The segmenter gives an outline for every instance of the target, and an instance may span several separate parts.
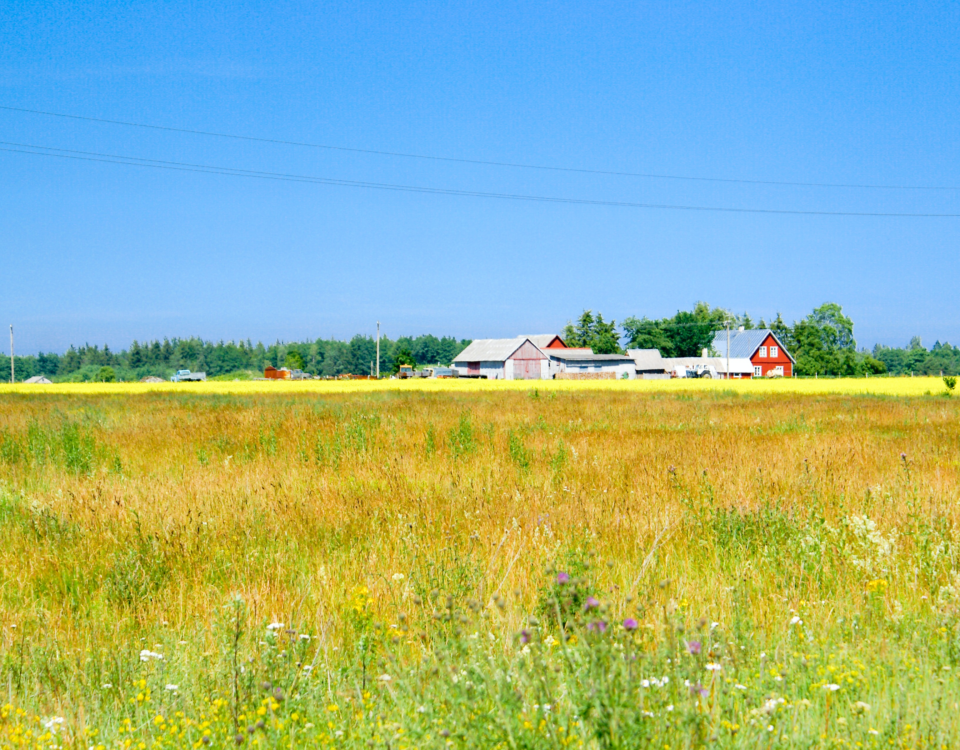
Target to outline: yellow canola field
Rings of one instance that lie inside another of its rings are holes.
[[[69,383],[48,385],[0,384],[0,394],[38,394],[43,393],[89,395],[97,394],[182,393],[217,394],[308,393],[326,394],[386,392],[444,392],[449,393],[539,390],[546,391],[622,391],[642,393],[653,393],[731,391],[747,394],[830,394],[853,395],[916,396],[944,394],[946,390],[943,380],[937,377],[883,377],[877,378],[732,380],[730,381],[690,379],[611,381],[580,381],[562,380],[540,381],[498,381],[463,379],[425,379],[368,381],[363,380],[259,381],[211,381],[200,383]]]

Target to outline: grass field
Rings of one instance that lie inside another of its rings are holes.
[[[213,383],[197,386],[85,385],[0,388],[0,747],[276,747],[437,748],[950,747],[960,746],[960,400],[944,395],[940,379],[883,379],[849,381],[538,383],[417,382]]]

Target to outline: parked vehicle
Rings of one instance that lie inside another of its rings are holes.
[[[175,375],[171,377],[171,382],[185,382],[206,381],[206,372],[198,372],[194,373],[187,369],[177,370]]]

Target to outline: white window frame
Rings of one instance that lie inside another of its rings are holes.
[[[779,351],[777,346],[770,346],[769,352],[770,356],[770,358],[777,358],[779,355]]]
[[[767,347],[765,346],[760,346],[759,349],[758,356],[761,358],[766,358],[767,356]]]
[[[762,377],[762,367],[758,365],[757,365],[752,369],[755,369],[753,373],[754,377]]]

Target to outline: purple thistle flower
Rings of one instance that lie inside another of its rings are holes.
[[[523,644],[528,644],[531,639],[531,635],[529,631],[523,630],[520,634],[520,639]]]
[[[686,643],[688,652],[692,655],[699,655],[701,652],[701,643],[698,641],[690,641]]]
[[[558,584],[566,584],[570,582],[570,577],[568,573],[564,572],[558,572],[556,580]]]
[[[597,622],[592,622],[587,625],[587,629],[601,634],[605,632],[607,625],[605,621],[595,621]]]
[[[636,619],[630,618],[626,618],[623,623],[624,630],[631,631],[638,629],[638,623]]]
[[[586,599],[584,607],[585,611],[588,611],[594,608],[599,607],[600,603],[595,597],[591,596]]]
[[[700,682],[690,686],[690,691],[692,695],[698,695],[704,697],[708,696],[708,692]]]

